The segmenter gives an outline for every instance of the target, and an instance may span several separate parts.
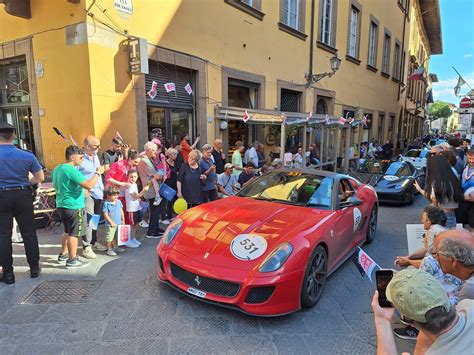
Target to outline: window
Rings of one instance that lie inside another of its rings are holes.
[[[299,30],[298,21],[299,0],[284,0],[283,3],[283,17],[282,15],[283,20],[282,22],[288,26],[293,28],[294,29]]]
[[[323,0],[322,2],[323,6],[321,19],[320,36],[320,41],[327,45],[332,46],[332,32],[331,34],[332,28],[332,17],[333,5],[332,0]]]
[[[382,72],[388,74],[389,72],[389,68],[390,62],[389,64],[390,56],[391,37],[389,33],[385,33],[384,38],[383,56],[382,61]]]
[[[252,7],[254,6],[254,0],[241,0],[242,2]]]
[[[369,38],[368,59],[368,65],[369,65],[375,68],[376,66],[377,45],[378,29],[378,24],[373,21],[371,21],[370,25],[369,34]]]
[[[299,112],[300,104],[301,93],[296,91],[285,89],[281,89],[280,104],[280,111],[287,112]]]
[[[400,81],[403,82],[404,82],[405,70],[406,54],[406,53],[407,52],[403,51],[402,63],[401,70],[401,74]]]
[[[318,99],[316,107],[316,114],[328,114],[328,107],[326,101],[327,100],[320,98],[322,99]]]
[[[385,115],[383,114],[379,114],[378,131],[378,142],[381,144],[383,144],[384,139],[385,119]]]
[[[353,57],[354,58],[358,58],[358,40],[359,32],[358,34],[359,28],[359,10],[353,6],[351,6],[350,20],[349,33],[349,48],[348,52],[349,56]]]
[[[262,21],[265,14],[261,11],[261,1],[263,0],[224,0],[224,2]]]
[[[258,101],[257,103],[259,84],[236,79],[228,78],[228,104],[229,106],[245,108],[250,108],[252,109],[258,107]]]
[[[398,79],[399,77],[398,69],[399,67],[400,46],[400,45],[401,44],[396,43],[395,45],[394,54],[394,59],[393,63],[392,76],[394,79]]]

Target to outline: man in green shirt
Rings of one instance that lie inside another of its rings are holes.
[[[245,149],[243,142],[239,141],[238,140],[235,144],[235,150],[232,156],[233,174],[237,177],[240,175],[243,170],[243,167],[242,154]]]
[[[53,181],[56,192],[56,206],[60,215],[64,228],[64,233],[62,239],[62,251],[58,258],[58,262],[66,262],[66,268],[76,268],[89,265],[89,263],[78,259],[77,254],[78,239],[83,237],[86,233],[87,224],[87,220],[84,209],[85,207],[85,198],[83,189],[89,190],[93,188],[104,171],[103,166],[99,166],[91,179],[87,180],[84,177],[76,168],[81,165],[84,158],[82,149],[72,145],[67,147],[65,152],[66,162],[57,166],[54,170],[52,176]]]

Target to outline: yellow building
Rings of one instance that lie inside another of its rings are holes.
[[[298,142],[306,145],[316,142],[326,161],[357,156],[357,144],[373,138],[381,142],[402,137],[402,128],[413,123],[405,116],[406,92],[400,93],[406,82],[409,58],[405,53],[417,49],[411,42],[420,41],[423,45],[425,56],[437,52],[436,41],[422,31],[423,12],[431,1],[414,0],[408,6],[401,0],[65,0],[3,0],[6,11],[0,11],[0,109],[2,118],[18,125],[21,146],[34,150],[49,169],[62,160],[65,143],[54,131],[53,126],[80,142],[87,133],[99,136],[105,147],[117,131],[134,146],[141,146],[153,132],[167,141],[178,141],[183,132],[190,132],[193,140],[199,134],[204,143],[220,137],[230,151],[237,139],[248,145],[256,139],[264,143],[267,157],[284,145],[292,149]],[[147,48],[141,51],[144,74],[130,74],[130,55],[136,55],[135,38],[147,39]],[[337,118],[355,119],[352,124],[338,125]],[[337,65],[336,53],[341,61],[339,70],[332,72],[330,65]],[[166,91],[166,83],[174,84],[175,90]],[[421,34],[413,35],[416,23]],[[359,123],[365,115],[368,125]],[[244,115],[248,115],[250,121],[244,122]],[[331,122],[326,125],[326,114]]]

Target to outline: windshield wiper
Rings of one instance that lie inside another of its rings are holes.
[[[250,197],[257,200],[269,201],[271,202],[276,200],[274,198],[270,198],[259,196],[257,197]]]
[[[309,207],[328,207],[328,206],[324,204],[314,203],[309,202],[305,204],[304,205],[304,206]]]

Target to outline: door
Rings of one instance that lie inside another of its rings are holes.
[[[148,125],[148,130],[149,134],[154,133],[159,137],[163,144],[167,142],[178,143],[181,141],[181,135],[184,133],[189,133],[192,141],[194,141],[194,131],[192,123],[193,121],[193,115],[192,110],[172,108],[154,107],[147,107]]]
[[[185,133],[189,133],[190,137],[193,137],[194,135],[192,131],[192,111],[183,109],[171,109],[171,115],[170,113],[171,121],[171,130],[169,133],[169,138],[174,142],[179,142],[181,139],[181,134]]]
[[[17,127],[15,133],[17,137],[14,144],[18,145],[21,149],[29,150],[35,153],[34,139],[33,130],[31,111],[30,107],[10,107],[1,109],[1,113],[4,121]]]

